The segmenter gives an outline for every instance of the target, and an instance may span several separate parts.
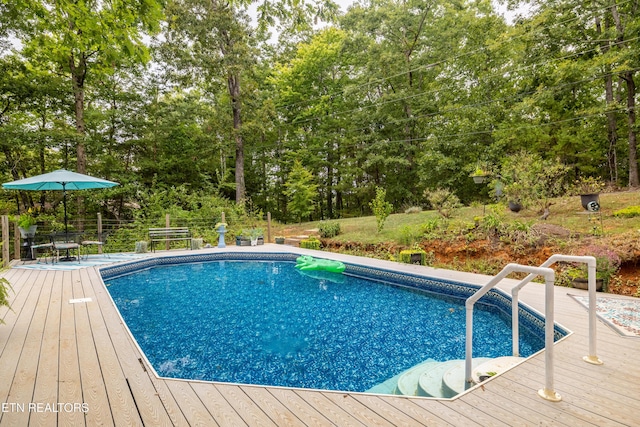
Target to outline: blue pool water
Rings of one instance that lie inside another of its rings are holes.
[[[161,266],[105,280],[109,291],[132,333],[159,375],[178,378],[349,391],[364,391],[427,359],[441,360],[464,359],[465,321],[464,300],[345,275],[328,275],[332,279],[308,277],[296,270],[292,261],[219,261]],[[497,357],[511,354],[510,317],[493,306],[477,304],[474,313],[474,357]],[[531,355],[544,346],[543,338],[521,327],[520,350],[523,356]]]

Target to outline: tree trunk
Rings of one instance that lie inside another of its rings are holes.
[[[69,68],[70,70],[74,95],[74,106],[76,122],[76,131],[78,135],[76,148],[77,160],[77,173],[86,174],[86,167],[87,161],[86,157],[85,136],[84,107],[84,83],[86,75],[86,55],[80,54],[79,63],[77,66],[73,54],[69,58]],[[78,215],[77,213],[78,230],[82,231],[84,227],[85,207],[84,198],[78,193],[77,199]]]
[[[244,144],[240,129],[242,124],[241,116],[240,87],[239,76],[234,73],[230,73],[227,80],[229,93],[231,100],[233,116],[233,122],[235,145],[235,152],[236,156],[235,163],[236,202],[238,205],[244,201],[246,192],[244,172]]]
[[[609,168],[609,178],[612,183],[617,183],[618,179],[617,146],[617,123],[615,111],[610,111],[608,108],[614,105],[613,76],[610,72],[610,67],[606,65],[607,71],[605,78],[605,91],[607,126],[609,147],[607,157]],[[603,40],[599,45],[603,55],[610,51],[610,40]],[[601,18],[596,17],[596,31],[599,36],[602,36]],[[605,20],[605,29],[609,30],[608,21]]]
[[[626,81],[627,91],[627,108],[629,132],[628,143],[629,141],[629,187],[635,188],[640,185],[638,171],[637,142],[636,124],[635,103],[636,90],[633,73],[632,71],[629,71],[624,74],[624,80]]]
[[[78,139],[76,147],[77,159],[77,173],[86,174],[86,149],[84,139],[85,134],[84,109],[84,82],[86,74],[86,65],[84,56],[81,57],[78,65],[76,65],[74,56],[70,56],[69,61],[74,97],[74,107],[76,123],[76,130],[78,135]]]

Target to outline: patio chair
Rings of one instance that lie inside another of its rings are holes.
[[[78,233],[72,233],[58,232],[52,234],[52,238],[53,248],[55,252],[55,257],[57,261],[73,261],[73,259],[70,255],[74,252],[71,251],[75,250],[77,255],[78,262],[80,262],[80,245],[81,244],[77,243],[78,239]],[[64,258],[60,258],[60,251],[66,252],[66,256]]]
[[[42,236],[40,237],[36,237],[31,247],[31,258],[39,263],[40,263],[40,258],[37,257],[39,250],[44,256],[45,264],[48,264],[48,258],[51,258],[52,265],[54,261],[54,256],[55,252],[53,246],[53,242],[50,236]]]
[[[89,234],[89,238],[83,237],[80,243],[81,247],[84,248],[84,255],[85,259],[88,259],[89,253],[89,247],[93,246],[97,247],[98,254],[103,254],[103,248],[106,241],[106,233],[96,233],[94,235]],[[105,253],[104,254],[105,257],[109,258],[109,254]],[[91,237],[95,237],[95,239],[91,239]]]

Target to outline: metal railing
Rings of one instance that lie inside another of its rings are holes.
[[[582,359],[588,363],[598,365],[603,363],[596,354],[596,259],[591,256],[572,256],[556,254],[552,256],[539,267],[526,266],[517,264],[509,264],[488,283],[466,300],[466,344],[465,379],[467,387],[473,384],[472,371],[473,308],[475,303],[509,274],[513,272],[522,272],[529,273],[521,282],[512,289],[512,348],[513,356],[519,356],[519,312],[518,295],[520,290],[537,276],[545,276],[545,387],[537,392],[541,397],[547,400],[557,402],[561,400],[561,396],[554,390],[553,362],[554,326],[554,293],[555,271],[548,267],[559,261],[586,263],[588,268],[589,316],[589,354]]]
[[[589,320],[589,354],[583,357],[584,362],[599,365],[604,363],[598,358],[596,350],[596,271],[596,259],[592,256],[574,256],[554,254],[539,267],[549,267],[559,261],[587,264],[588,278],[588,290],[589,308],[588,312]],[[519,352],[518,317],[518,292],[536,276],[531,274],[526,277],[516,286],[512,290],[512,298],[513,302],[512,306],[513,332],[513,349],[514,353]]]
[[[475,303],[509,274],[513,272],[521,272],[528,273],[534,277],[540,275],[545,277],[545,388],[539,391],[539,394],[547,400],[556,401],[560,401],[561,397],[553,390],[553,358],[554,324],[553,318],[554,310],[554,292],[555,274],[554,270],[546,267],[535,267],[510,263],[488,283],[466,300],[466,332],[465,385],[467,387],[473,384],[472,373],[473,308]]]

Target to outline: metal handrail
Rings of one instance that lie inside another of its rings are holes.
[[[604,363],[597,355],[596,346],[596,259],[592,256],[574,256],[554,254],[539,267],[549,267],[556,262],[560,261],[580,263],[586,263],[588,274],[588,292],[589,306],[588,310],[589,320],[589,354],[583,357],[584,361],[591,364],[600,365]],[[513,356],[519,356],[519,337],[518,292],[536,276],[531,274],[526,277],[516,286],[512,290],[512,318],[513,326],[512,330],[513,336]]]
[[[473,308],[475,303],[485,294],[494,287],[504,278],[509,274],[513,272],[523,272],[528,273],[531,278],[540,275],[545,277],[545,387],[538,392],[541,397],[551,401],[560,401],[562,397],[553,390],[553,354],[554,332],[554,291],[555,273],[553,269],[546,267],[539,267],[527,266],[510,263],[488,283],[467,299],[465,304],[466,310],[466,333],[465,384],[468,386],[473,383],[472,374],[472,356],[473,318]]]

